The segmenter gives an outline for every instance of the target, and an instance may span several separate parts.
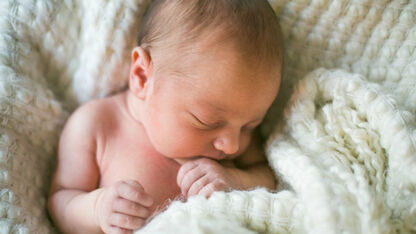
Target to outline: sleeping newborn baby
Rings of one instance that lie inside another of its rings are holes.
[[[113,96],[88,102],[76,110],[69,119],[61,135],[59,146],[57,168],[53,178],[48,203],[49,212],[59,230],[66,233],[130,233],[144,225],[153,212],[179,196],[187,197],[197,195],[208,197],[215,191],[244,190],[262,186],[273,190],[275,185],[273,172],[268,166],[261,144],[257,128],[277,95],[280,83],[282,49],[279,25],[275,15],[267,0],[153,0],[142,21],[137,47],[131,51],[131,63],[127,90]]]

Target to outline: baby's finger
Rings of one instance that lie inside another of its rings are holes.
[[[205,186],[200,190],[198,194],[206,197],[207,198],[211,196],[215,191],[223,191],[227,190],[227,186],[223,183],[217,180],[215,181],[214,181]]]
[[[209,183],[209,177],[205,175],[206,176],[203,176],[193,183],[188,191],[187,195],[188,197],[190,196],[197,195],[201,189]]]
[[[185,174],[181,184],[179,186],[181,189],[182,194],[186,196],[188,193],[188,191],[193,183],[194,183],[206,174],[205,172],[200,169],[201,168],[196,167],[189,171]]]
[[[146,193],[142,187],[137,185],[138,184],[126,183],[122,183],[118,188],[118,192],[119,196],[123,198],[140,204],[144,206],[149,207],[153,204],[153,200],[151,196]]]
[[[187,173],[187,172],[193,169],[199,165],[197,164],[192,161],[191,161],[182,165],[179,170],[177,176],[177,183],[180,188],[181,185],[184,177]]]
[[[113,207],[113,211],[124,214],[142,218],[146,218],[150,216],[150,212],[149,209],[135,202],[133,202],[129,200],[121,198],[119,198],[115,200]]]
[[[132,216],[119,213],[112,213],[109,218],[110,225],[118,227],[124,229],[133,230],[137,229],[141,227],[145,224],[145,220],[144,219]]]
[[[207,198],[209,198],[214,191],[213,186],[213,184],[211,183],[205,186],[199,191],[198,195],[201,195]]]

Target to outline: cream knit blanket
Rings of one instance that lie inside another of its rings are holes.
[[[394,233],[416,233],[416,0],[269,0],[281,21],[286,47],[283,81],[280,94],[262,127],[264,136],[268,138],[266,149],[270,163],[280,183],[279,190],[273,193],[259,188],[252,191],[217,192],[208,200],[195,196],[185,203],[175,202],[138,233]],[[55,233],[47,216],[45,204],[51,173],[55,163],[57,141],[61,128],[69,114],[77,105],[92,98],[102,97],[118,90],[125,85],[130,50],[135,44],[140,18],[149,0],[46,0],[40,1],[10,0],[0,2],[0,233]]]

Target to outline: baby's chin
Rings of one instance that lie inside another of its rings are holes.
[[[188,159],[176,158],[171,159],[173,160],[179,164],[182,165],[191,160],[192,159]]]

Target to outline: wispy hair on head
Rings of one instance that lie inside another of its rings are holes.
[[[212,43],[218,44],[227,43],[235,47],[236,52],[258,64],[277,66],[281,66],[283,51],[283,45],[279,23],[276,15],[267,0],[153,0],[146,12],[142,20],[138,40],[138,44],[146,49],[152,54],[157,50],[164,51],[174,48],[180,48],[186,51],[192,50],[192,46],[197,40],[209,38],[215,33],[216,36],[212,38]]]

